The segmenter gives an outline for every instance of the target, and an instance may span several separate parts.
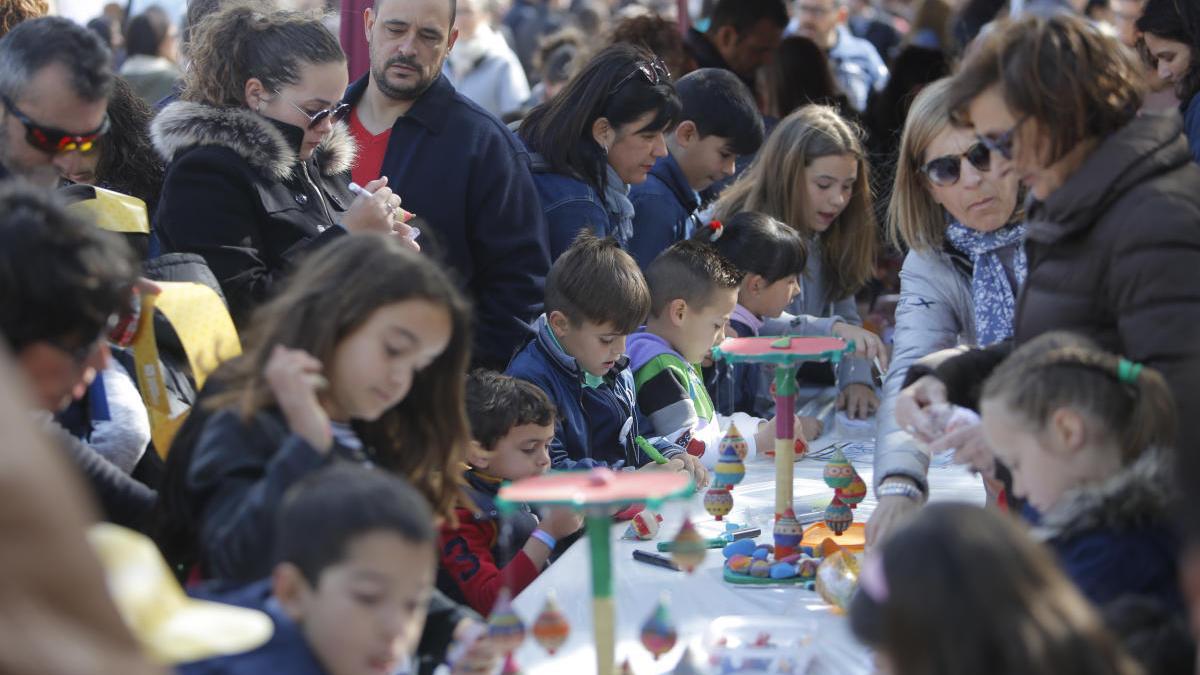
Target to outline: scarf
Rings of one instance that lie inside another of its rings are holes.
[[[983,233],[952,221],[947,227],[946,238],[954,247],[968,256],[973,264],[973,273],[971,285],[977,344],[986,346],[1008,339],[1013,335],[1017,292],[1024,282],[1027,270],[1027,262],[1023,242],[1026,228],[1024,224],[1010,225],[993,232]],[[1016,289],[1012,286],[998,251],[1013,246],[1013,276],[1016,282]]]
[[[606,162],[605,165],[607,173],[603,198],[606,208],[610,215],[610,221],[616,221],[616,229],[612,234],[624,250],[633,236],[633,224],[634,208],[628,196],[629,185],[625,184],[611,165]]]

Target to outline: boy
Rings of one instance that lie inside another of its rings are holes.
[[[473,503],[457,508],[458,528],[443,526],[438,540],[441,562],[437,586],[451,599],[469,606],[484,616],[490,614],[501,588],[507,586],[514,597],[539,575],[559,541],[579,530],[582,517],[569,509],[549,509],[541,522],[526,506],[508,517],[508,527],[503,527],[494,501],[501,483],[543,474],[550,466],[549,447],[555,436],[555,408],[543,391],[531,383],[494,372],[480,370],[469,375],[466,392],[466,409],[474,437],[467,455],[470,467],[465,473],[465,491]]]
[[[629,337],[628,348],[637,394],[638,409],[649,422],[652,435],[684,447],[690,455],[701,458],[709,469],[715,465],[720,441],[731,420],[720,419],[706,389],[698,366],[716,343],[724,338],[727,324],[737,302],[743,273],[710,247],[695,241],[680,241],[663,251],[646,269],[646,278],[651,294],[651,312],[643,331]],[[760,419],[739,413],[734,421],[742,432],[759,432],[747,438],[751,457],[758,445],[773,438],[773,428]]]
[[[424,499],[402,479],[388,473],[359,466],[337,465],[311,475],[290,490],[276,518],[276,564],[271,578],[213,598],[223,602],[262,609],[274,620],[275,634],[267,644],[255,651],[195,663],[182,669],[183,675],[282,673],[293,675],[352,675],[395,672],[410,660],[420,639],[433,592],[436,557],[432,514]]]
[[[699,193],[735,174],[735,159],[740,155],[751,155],[757,151],[764,138],[764,125],[751,92],[732,72],[723,69],[705,68],[686,75],[676,82],[676,90],[682,104],[682,120],[667,137],[668,155],[658,160],[645,181],[632,187],[629,197],[635,209],[633,235],[626,247],[644,270],[660,252],[674,242],[690,237],[697,224],[695,214],[701,203]]]
[[[600,467],[637,469],[656,466],[698,474],[704,468],[680,447],[664,443],[655,448],[638,437],[633,379],[624,353],[626,337],[640,326],[650,307],[650,292],[636,263],[613,238],[600,239],[585,229],[552,267],[546,281],[545,312],[534,324],[537,334],[513,360],[506,374],[538,384],[556,406],[555,436],[550,445],[551,466],[556,469],[580,469]]]

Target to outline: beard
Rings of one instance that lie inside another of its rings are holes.
[[[400,56],[393,57],[378,66],[376,58],[372,55],[371,77],[379,91],[389,98],[404,101],[413,101],[420,97],[436,80],[440,76],[444,58],[439,60],[437,67],[433,69],[431,74],[427,76],[423,67],[416,60]],[[388,80],[387,75],[388,69],[396,65],[402,65],[413,69],[418,75],[417,81],[411,85],[401,86],[394,84]]]

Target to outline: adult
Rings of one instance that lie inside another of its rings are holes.
[[[2,37],[17,25],[26,20],[32,18],[46,16],[49,12],[49,5],[47,0],[11,0],[0,4],[0,37]]]
[[[564,0],[515,0],[503,20],[504,25],[512,35],[514,50],[523,65],[530,80],[534,80],[535,70],[534,57],[542,37],[556,32],[569,25],[569,17],[564,8]]]
[[[129,477],[90,446],[77,439],[50,417],[79,397],[111,358],[106,339],[119,314],[127,307],[138,269],[131,251],[119,238],[71,215],[45,191],[14,182],[0,189],[0,336],[13,350],[21,369],[32,388],[35,415],[43,433],[69,457],[87,481],[109,520],[136,528],[155,503],[153,491]]]
[[[1015,317],[1014,340],[1019,345],[1049,330],[1068,330],[1088,335],[1107,350],[1161,371],[1173,391],[1181,420],[1200,417],[1200,349],[1200,230],[1200,168],[1193,163],[1177,115],[1138,114],[1144,92],[1139,64],[1117,41],[1079,17],[1062,14],[1028,17],[1000,27],[983,38],[954,78],[949,99],[964,122],[968,120],[994,155],[1008,160],[1032,196],[1026,208],[1028,272]],[[984,470],[993,465],[976,425],[934,439],[929,407],[944,401],[970,405],[987,373],[1004,355],[1004,350],[971,351],[942,363],[933,374],[905,389],[897,403],[897,421],[938,450],[954,447]],[[1200,428],[1183,424],[1178,445],[1180,461],[1186,469],[1200,460]]]
[[[676,81],[697,69],[695,60],[685,47],[684,39],[679,30],[678,23],[655,14],[643,14],[626,18],[615,25],[609,37],[609,44],[625,43],[643,46],[658,56]]]
[[[846,26],[848,11],[844,0],[796,0],[795,15],[788,27],[788,33],[801,35],[812,40],[827,53],[839,85],[857,111],[865,111],[870,93],[879,90],[887,83],[888,70],[875,47],[869,41],[854,36]]]
[[[550,102],[534,109],[522,123],[519,134],[537,158],[534,177],[548,229],[551,258],[556,258],[568,249],[581,229],[591,229],[598,237],[613,236],[624,249],[633,235],[634,208],[628,197],[630,183],[643,183],[658,159],[667,155],[664,132],[680,119],[681,105],[669,75],[656,57],[646,49],[620,43],[604,50],[588,62],[572,82]]]
[[[854,111],[834,80],[832,69],[824,51],[808,38],[796,35],[783,39],[773,62],[762,72],[765,79],[765,113],[773,118],[771,126],[801,107],[812,104],[827,105],[837,108],[842,115],[852,115]]]
[[[879,504],[867,527],[873,541],[877,530],[884,530],[915,509],[928,491],[926,476],[930,457],[895,422],[894,409],[899,392],[922,357],[962,344],[989,345],[1011,338],[1018,290],[1028,268],[1021,242],[1025,227],[1014,222],[1019,190],[1018,176],[976,139],[971,129],[953,123],[947,95],[952,82],[943,78],[927,86],[914,100],[901,137],[894,187],[888,213],[888,231],[897,249],[908,249],[900,275],[900,299],[897,304],[892,362],[884,382],[883,403],[878,417],[874,477]]]
[[[719,0],[713,10],[708,28],[704,33],[691,27],[684,40],[698,68],[718,68],[733,71],[757,94],[756,72],[759,68],[770,63],[781,41],[788,21],[785,0]]]
[[[131,19],[125,28],[124,35],[126,57],[118,73],[128,81],[139,96],[151,105],[171,94],[175,89],[182,74],[176,63],[177,53],[177,30],[164,10],[157,6],[152,6]]]
[[[381,180],[364,185],[368,193],[355,197],[347,187],[354,146],[341,120],[347,109],[338,103],[346,83],[345,58],[335,37],[316,19],[297,12],[262,12],[249,5],[233,5],[206,20],[192,39],[190,67],[182,100],[168,105],[152,123],[152,139],[168,167],[156,216],[156,228],[164,250],[202,255],[218,280],[236,324],[243,329],[251,311],[269,297],[278,282],[304,254],[348,233],[397,231],[407,236],[409,228],[399,222],[399,199]]]
[[[457,280],[474,302],[476,322],[475,363],[503,368],[514,352],[532,335],[528,324],[541,313],[544,277],[549,267],[545,227],[526,149],[500,121],[458,93],[441,74],[448,51],[457,39],[454,23],[454,2],[446,0],[380,0],[365,13],[365,27],[371,55],[371,71],[348,88],[345,99],[353,108],[349,123],[361,150],[353,175],[361,182],[382,175],[405,198],[405,206],[426,224],[427,235],[437,243],[443,262],[456,273]]]
[[[1192,2],[1180,2],[1176,0],[1149,0],[1136,24],[1150,65],[1155,67],[1159,77],[1172,85],[1180,103],[1180,109],[1184,116],[1184,129],[1194,160],[1200,163],[1200,9]]]
[[[4,109],[0,124],[0,180],[14,174],[44,187],[55,187],[60,175],[74,172],[84,154],[94,149],[96,140],[107,131],[106,104],[113,85],[109,51],[95,34],[67,19],[59,17],[41,17],[18,24],[0,42],[0,101]]]
[[[455,28],[459,31],[459,39],[449,55],[450,70],[456,87],[461,94],[497,117],[504,117],[519,110],[530,94],[530,88],[524,71],[517,57],[502,35],[491,27],[492,15],[488,0],[458,0]]]

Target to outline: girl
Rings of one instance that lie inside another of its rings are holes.
[[[862,325],[854,295],[873,273],[877,245],[867,166],[859,130],[829,107],[812,105],[800,108],[781,121],[750,166],[737,181],[724,192],[714,208],[714,217],[722,222],[743,211],[758,211],[790,226],[800,234],[808,250],[799,300],[786,307],[793,314],[832,318],[856,325]],[[854,418],[864,418],[872,414],[880,401],[873,388],[872,363],[861,355],[843,361],[837,372],[838,407]],[[882,351],[882,344],[876,337],[872,339],[873,351]]]
[[[190,46],[191,59],[182,100],[165,108],[152,122],[151,133],[155,147],[168,165],[157,214],[156,230],[166,251],[192,252],[203,256],[219,281],[236,323],[243,328],[250,311],[270,296],[275,285],[301,255],[348,233],[397,231],[406,237],[412,230],[398,222],[400,200],[379,180],[365,186],[367,193],[356,197],[347,188],[355,146],[342,122],[349,108],[339,102],[347,84],[345,57],[336,39],[317,18],[290,11],[263,12],[250,5],[234,5],[203,21]]]
[[[990,345],[1011,338],[1018,289],[1028,267],[1021,246],[1025,227],[1016,221],[1019,187],[1017,175],[998,166],[1001,162],[965,128],[952,123],[947,92],[951,81],[944,79],[927,86],[914,100],[901,138],[894,187],[888,213],[888,229],[897,250],[909,249],[901,273],[901,297],[897,304],[893,359],[884,382],[884,402],[879,417],[874,473],[877,488],[886,486],[868,527],[872,541],[918,506],[925,490],[929,458],[895,422],[894,409],[902,385],[923,369],[913,367],[923,357],[960,344]]]
[[[1098,615],[1060,571],[1046,552],[1027,537],[1010,518],[971,505],[942,503],[929,506],[867,557],[849,614],[851,628],[858,639],[875,650],[879,672],[892,675],[1135,675],[1142,672],[1105,629]]]
[[[664,132],[680,120],[681,106],[666,68],[650,51],[632,45],[616,44],[597,54],[556,97],[532,110],[519,129],[519,135],[534,154],[534,177],[548,225],[551,259],[556,259],[570,246],[580,229],[591,228],[598,237],[614,236],[624,249],[632,235],[633,207],[627,196],[630,183],[642,183],[657,160],[667,154]]]
[[[1087,597],[1102,606],[1127,594],[1151,597],[1163,605],[1182,611],[1182,599],[1177,583],[1176,559],[1179,549],[1170,527],[1169,508],[1173,491],[1165,450],[1173,446],[1176,421],[1173,399],[1162,377],[1155,371],[1099,350],[1090,340],[1068,333],[1050,332],[1026,344],[1000,365],[984,386],[981,401],[983,434],[998,460],[1012,472],[1014,495],[1025,498],[1041,514],[1040,532],[1057,554],[1065,570]]]
[[[1200,10],[1195,3],[1184,0],[1149,0],[1136,24],[1137,30],[1141,32],[1141,44],[1143,56],[1163,80],[1173,84],[1184,119],[1184,129],[1194,161],[1200,162]]]

